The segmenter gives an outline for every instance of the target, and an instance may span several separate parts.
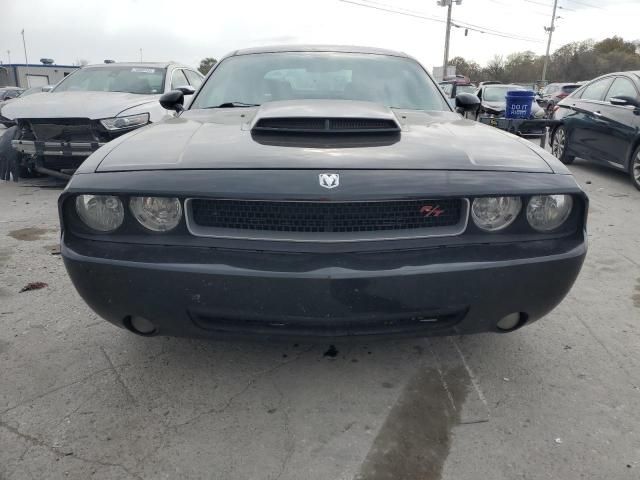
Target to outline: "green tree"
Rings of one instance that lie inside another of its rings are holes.
[[[204,75],[206,75],[209,71],[217,62],[218,61],[214,58],[210,57],[206,57],[200,61],[200,66],[199,64],[198,70]]]
[[[456,67],[456,74],[464,75],[468,77],[474,82],[479,76],[482,70],[479,64],[473,61],[467,61],[462,57],[458,56],[451,59],[448,64]]]
[[[505,72],[505,63],[503,57],[499,55],[494,55],[492,59],[488,63],[484,71],[487,76],[494,80],[502,80]]]
[[[595,53],[604,54],[609,53],[615,51],[623,52],[629,54],[636,54],[636,45],[632,42],[626,42],[622,38],[617,36],[613,36],[613,37],[605,39],[599,42],[595,43],[594,47]]]

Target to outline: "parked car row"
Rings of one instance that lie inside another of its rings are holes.
[[[555,106],[561,100],[580,87],[580,84],[576,83],[550,83],[541,91],[539,104],[545,111],[548,117],[551,117]]]
[[[31,176],[37,173],[68,179],[83,161],[93,152],[110,141],[137,128],[171,117],[175,114],[163,108],[158,101],[163,93],[178,89],[186,95],[192,95],[202,82],[203,76],[196,70],[186,66],[173,63],[109,63],[84,67],[69,75],[47,93],[30,92],[27,98],[23,98],[28,91],[0,108],[0,122],[9,127],[0,150],[0,178],[5,179]]]
[[[607,74],[591,81],[575,90],[563,99],[554,107],[553,119],[561,121],[560,125],[554,128],[551,133],[551,143],[553,154],[566,164],[572,163],[578,157],[627,172],[636,188],[640,189],[640,71],[632,71]]]

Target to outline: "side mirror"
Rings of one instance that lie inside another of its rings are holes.
[[[176,90],[180,91],[185,95],[192,95],[195,93],[196,89],[193,87],[189,85],[184,85],[186,86],[179,86],[174,88],[174,90]]]
[[[640,108],[640,102],[635,98],[627,96],[619,96],[610,98],[610,104],[617,106],[633,106],[636,108]]]
[[[173,90],[166,93],[161,96],[159,101],[162,107],[168,110],[173,110],[180,114],[184,109],[184,93],[179,90]]]
[[[473,112],[477,111],[480,106],[481,101],[477,96],[469,93],[459,93],[455,98],[455,104],[457,113]]]
[[[55,86],[51,85],[47,85],[42,87],[42,92],[50,92],[53,88]]]

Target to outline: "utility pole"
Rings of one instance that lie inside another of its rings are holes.
[[[446,31],[444,52],[443,65],[443,79],[447,74],[447,70],[449,53],[450,35],[452,23],[451,22],[453,4],[454,2],[458,5],[461,5],[462,0],[438,0],[437,4],[440,6],[447,7],[448,9],[447,14]]]
[[[29,88],[30,87],[29,82],[29,65],[27,53],[26,42],[25,40],[24,27],[21,32],[22,36],[25,59],[26,68],[25,73],[25,74],[27,81],[27,88]]]
[[[143,58],[142,53],[142,48],[139,49],[140,55],[140,61],[141,63]]]
[[[541,79],[543,83],[546,79],[546,75],[549,61],[550,47],[553,33],[555,29],[556,12],[558,5],[558,0],[554,0],[553,11],[550,28],[545,27],[545,31],[548,32],[548,40],[543,68],[542,77]]]
[[[11,64],[10,50],[7,50],[8,58],[8,64]]]
[[[23,43],[24,52],[25,58],[25,63],[28,67],[28,59],[26,46],[25,35],[24,27],[21,32]]]

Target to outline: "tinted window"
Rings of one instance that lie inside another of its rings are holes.
[[[339,99],[368,101],[392,107],[411,109],[449,111],[449,107],[436,86],[418,63],[410,59],[391,56],[367,54],[315,52],[283,53],[270,53],[234,56],[223,60],[203,86],[193,104],[193,108],[204,108],[217,106],[229,102],[238,102],[250,104],[260,104],[272,101],[304,99]]]
[[[617,77],[613,82],[607,94],[607,101],[614,97],[625,96],[635,98],[639,95],[638,94],[634,86],[630,80],[621,77]]]
[[[139,94],[157,94],[162,92],[164,83],[165,69],[161,68],[153,68],[145,66],[111,66],[107,67],[85,67],[68,76],[55,88],[52,92],[73,91],[94,91],[125,92]]]
[[[581,98],[587,100],[602,100],[607,89],[611,81],[611,78],[605,78],[594,82],[586,87],[582,93]]]
[[[177,69],[173,71],[171,83],[171,89],[175,89],[178,87],[186,86],[190,84],[189,83],[185,75],[181,69]]]
[[[190,85],[196,88],[200,86],[201,85],[203,80],[201,76],[197,73],[193,71],[189,70],[184,70],[184,74],[185,73],[187,78]]]
[[[568,94],[572,93],[574,91],[580,87],[580,85],[566,85],[562,87],[562,92]]]

